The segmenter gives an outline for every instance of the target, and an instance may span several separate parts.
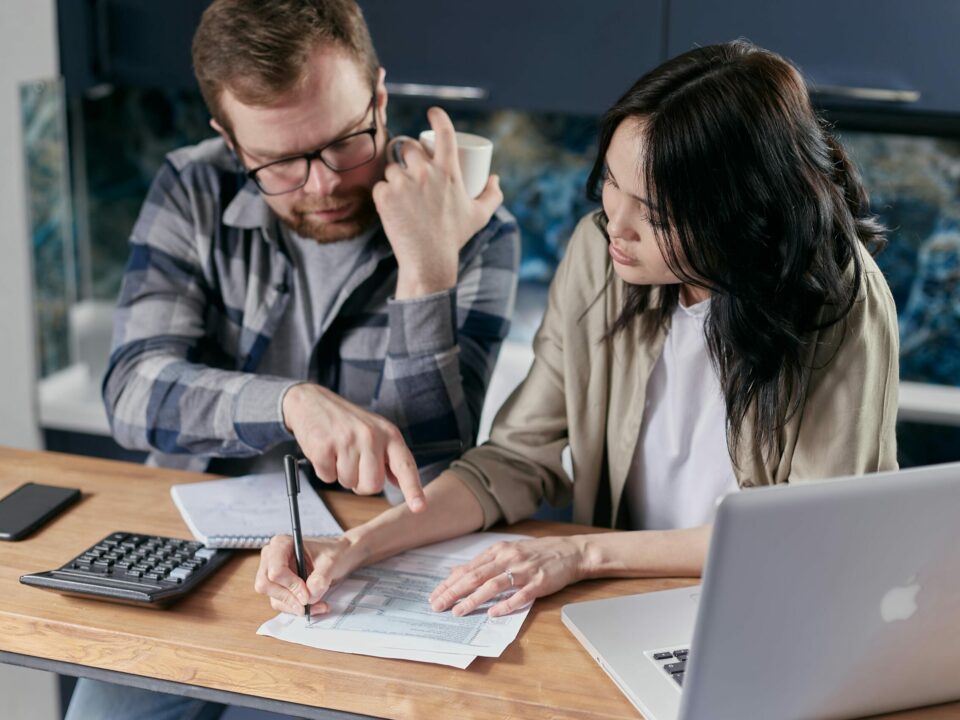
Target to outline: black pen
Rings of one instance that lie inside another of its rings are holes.
[[[299,475],[299,462],[292,454],[286,454],[283,459],[290,510],[292,529],[297,570],[299,577],[306,582],[307,578],[305,567],[305,558],[297,495],[298,496],[300,488]],[[310,619],[310,605],[304,605],[304,617],[309,625]]]

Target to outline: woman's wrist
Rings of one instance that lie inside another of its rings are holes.
[[[592,579],[603,576],[604,556],[602,542],[597,542],[602,537],[598,533],[597,534],[583,535],[570,536],[569,540],[574,543],[579,555],[578,572],[578,581]]]
[[[693,528],[659,531],[610,532],[573,536],[580,550],[581,560],[580,579],[592,579],[604,577],[699,577],[703,571],[712,525]]]
[[[370,532],[371,520],[346,531],[342,537],[348,544],[345,551],[351,558],[353,567],[358,568],[370,563],[375,554],[375,534]]]

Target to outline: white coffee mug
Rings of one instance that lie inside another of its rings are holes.
[[[459,163],[465,188],[469,197],[474,198],[481,194],[486,185],[490,173],[493,145],[491,140],[478,135],[457,131],[456,136]],[[419,141],[431,156],[435,146],[435,132],[431,130],[424,130],[419,136]]]

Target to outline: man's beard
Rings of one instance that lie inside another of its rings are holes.
[[[319,199],[307,200],[292,207],[289,214],[281,216],[281,220],[300,237],[312,239],[320,243],[331,243],[350,239],[358,236],[373,224],[377,215],[371,192],[368,188],[355,188],[348,192]],[[313,217],[310,213],[337,209],[347,204],[353,206],[349,215],[335,221],[324,221]]]

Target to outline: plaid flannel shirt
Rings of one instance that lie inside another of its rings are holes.
[[[401,431],[427,481],[475,442],[483,399],[515,301],[519,252],[519,229],[503,207],[461,251],[457,287],[418,299],[394,300],[398,264],[381,228],[338,297],[334,312],[310,358],[310,378],[275,377],[257,370],[291,296],[292,264],[279,237],[280,223],[223,142],[217,138],[168,154],[148,193],[130,240],[130,255],[119,296],[110,363],[101,388],[113,435],[124,448],[151,450],[150,464],[203,471],[211,457],[252,457],[293,438],[282,422],[281,402],[287,389],[306,380],[320,383],[350,401],[392,420]]]

